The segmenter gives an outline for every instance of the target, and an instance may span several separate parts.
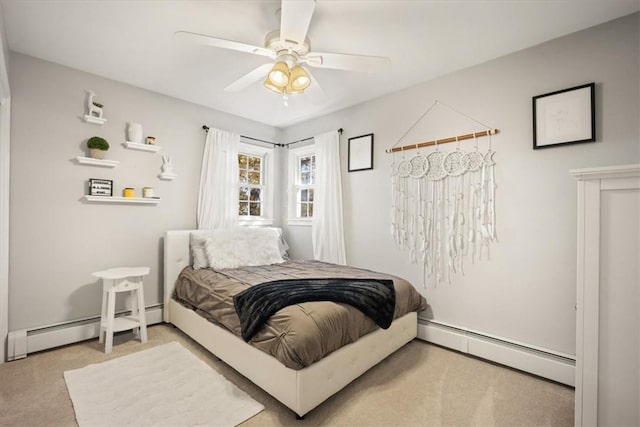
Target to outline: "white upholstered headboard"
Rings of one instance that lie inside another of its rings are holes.
[[[165,322],[170,322],[169,315],[168,304],[174,290],[176,279],[183,268],[191,264],[190,255],[190,233],[197,230],[172,230],[165,233],[164,244],[164,303],[163,318]]]

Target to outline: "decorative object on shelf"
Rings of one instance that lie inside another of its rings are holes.
[[[156,138],[151,136],[147,136],[146,139],[146,144],[153,145],[155,145],[156,142]]]
[[[533,107],[533,149],[537,149],[560,145],[590,142],[595,142],[595,82],[532,97]]]
[[[119,163],[119,161],[113,160],[97,159],[88,157],[78,156],[75,159],[78,164],[105,167],[112,168],[116,167]]]
[[[89,150],[91,158],[102,160],[109,149],[109,145],[107,141],[103,138],[97,136],[93,136],[87,140],[87,146]]]
[[[142,143],[143,133],[143,129],[141,124],[137,123],[128,123],[127,135],[128,141],[136,143]]]
[[[153,187],[150,187],[146,186],[148,187],[143,187],[142,192],[143,198],[150,198],[154,197],[154,191]]]
[[[113,195],[113,180],[95,179],[89,179],[89,195],[96,196],[109,197]]]
[[[155,152],[153,153],[157,152],[162,148],[160,147],[161,146],[148,144],[131,142],[132,141],[127,141],[122,145],[126,148],[140,151]]]
[[[134,198],[135,196],[135,189],[133,188],[128,187],[123,189],[123,197],[128,198]]]
[[[373,139],[374,141],[373,133],[347,139],[348,140],[348,172],[368,170],[373,169]]]
[[[173,170],[172,157],[168,156],[162,156],[163,163],[161,167],[163,173],[168,174],[172,174]]]
[[[173,168],[172,157],[168,156],[162,156],[163,162],[162,166],[161,167],[162,173],[158,175],[160,179],[165,180],[173,180],[177,175],[173,172]]]
[[[125,197],[115,197],[95,196],[87,195],[82,198],[88,202],[97,203],[120,204],[142,204],[155,205],[159,203],[161,199],[158,197],[147,198]]]
[[[496,241],[495,191],[494,164],[491,137],[498,131],[436,100],[387,152],[394,154],[392,166],[392,232],[397,245],[408,250],[411,261],[422,265],[424,286],[430,276],[435,278],[435,284],[445,281],[451,283],[451,276],[459,272],[464,274],[464,259],[470,255],[472,263],[489,257],[490,244]],[[444,139],[396,147],[415,125],[438,104],[486,128],[486,130]],[[460,141],[472,138],[475,142],[475,150],[467,152],[461,150]],[[477,137],[489,136],[488,152],[479,152]],[[447,153],[440,150],[439,144],[457,141],[457,148]],[[420,148],[434,145],[436,149],[427,155],[420,153]],[[411,149],[418,149],[417,153],[408,159],[404,153]],[[401,151],[401,159],[397,162],[395,155]]]
[[[103,104],[96,101],[94,101],[95,93],[91,90],[87,90],[88,95],[87,100],[87,113],[84,117],[85,122],[97,124],[104,124],[107,120],[103,118]]]

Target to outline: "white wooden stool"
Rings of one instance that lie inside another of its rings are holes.
[[[147,337],[143,285],[142,277],[150,273],[150,267],[128,267],[126,268],[114,268],[92,273],[92,275],[101,279],[103,283],[103,290],[99,342],[103,342],[104,336],[106,336],[105,353],[112,352],[113,333],[133,328],[134,336],[139,337],[142,343],[147,342]],[[115,318],[115,310],[116,296],[117,292],[131,292],[131,315]]]

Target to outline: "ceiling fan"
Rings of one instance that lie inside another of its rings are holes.
[[[185,31],[177,31],[174,36],[202,44],[264,56],[274,61],[264,64],[251,71],[225,87],[225,91],[233,92],[242,90],[255,82],[264,78],[264,87],[283,96],[286,104],[287,95],[301,93],[310,87],[310,92],[315,91],[317,96],[324,97],[324,93],[315,79],[305,66],[311,67],[354,71],[375,72],[384,70],[391,64],[390,59],[385,57],[356,55],[335,53],[324,53],[311,51],[310,41],[306,36],[316,4],[316,0],[282,0],[280,29],[268,33],[265,38],[264,47],[256,46],[206,35]]]

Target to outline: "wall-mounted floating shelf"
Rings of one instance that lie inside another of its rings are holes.
[[[162,173],[157,176],[162,180],[168,180],[170,181],[176,178],[177,176],[177,174],[171,173]]]
[[[84,200],[88,202],[99,203],[127,204],[152,204],[154,205],[159,203],[161,199],[159,198],[151,198],[129,197],[121,197],[99,196],[85,195]]]
[[[87,157],[79,156],[75,158],[79,164],[104,167],[112,168],[116,167],[119,163],[119,161],[113,160],[101,159],[103,160],[91,158]]]
[[[105,123],[107,120],[107,119],[95,117],[96,116],[84,115],[83,118],[84,121],[88,123],[97,124],[101,125]]]
[[[161,148],[160,146],[149,144],[145,144],[128,141],[127,140],[124,144],[125,148],[142,151],[153,152],[158,152]]]

